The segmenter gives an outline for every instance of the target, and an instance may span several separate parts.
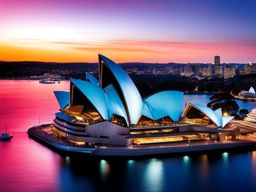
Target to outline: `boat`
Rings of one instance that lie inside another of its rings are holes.
[[[48,79],[42,79],[38,81],[40,82],[38,83],[45,84],[55,84],[55,81]]]
[[[7,131],[7,127],[4,129],[6,129],[5,132],[3,132],[0,136],[0,141],[7,141],[13,138],[13,136],[9,135]]]
[[[13,138],[13,136],[12,136],[7,133],[2,133],[0,136],[0,141],[5,141],[9,140]]]

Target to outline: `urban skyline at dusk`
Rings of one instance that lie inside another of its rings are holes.
[[[74,1],[68,0],[63,1],[55,0],[40,0],[34,1],[30,0],[18,1],[14,0],[6,1],[0,0],[0,23],[3,27],[0,32],[0,60],[7,61],[22,61],[22,60],[68,62],[96,62],[97,54],[101,53],[109,56],[119,62],[130,62],[134,61],[143,62],[201,62],[205,63],[212,62],[213,55],[221,55],[223,62],[239,62],[244,63],[255,62],[256,39],[255,12],[256,4],[253,0],[237,1],[220,1],[208,0],[190,1],[186,0],[178,1],[124,1],[86,1],[78,0]]]
[[[80,191],[97,192],[105,191],[140,192],[199,191],[216,192],[239,191],[256,192],[256,12],[256,0],[13,0],[0,0],[0,109],[0,150],[1,154],[0,173],[0,192],[36,192],[40,191],[59,192],[75,192]]]

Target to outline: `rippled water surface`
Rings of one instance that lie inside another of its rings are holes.
[[[62,82],[61,84],[47,85],[40,84],[36,81],[14,81],[0,81],[0,130],[7,126],[8,130],[14,137],[10,142],[0,142],[0,192],[19,191],[33,192],[36,191],[153,191],[245,191],[256,191],[256,151],[219,152],[204,154],[197,154],[186,156],[181,155],[177,156],[136,159],[92,159],[81,157],[75,157],[63,156],[58,154],[36,142],[28,137],[26,132],[29,127],[41,123],[50,123],[54,117],[54,113],[58,110],[58,105],[53,94],[53,90],[69,90],[69,82]],[[197,101],[202,103],[208,101],[209,95],[201,94],[185,95],[185,102],[192,101]],[[251,103],[239,101],[240,106],[249,110],[256,106],[256,103]]]

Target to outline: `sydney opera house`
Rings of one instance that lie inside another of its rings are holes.
[[[213,110],[202,104],[192,103],[188,103],[185,105],[183,99],[185,93],[178,91],[164,91],[156,93],[145,98],[142,98],[140,93],[133,81],[125,71],[117,64],[103,55],[99,55],[99,65],[98,78],[89,73],[86,73],[84,79],[70,79],[70,92],[62,91],[56,91],[54,92],[60,107],[59,111],[54,115],[56,116],[52,125],[53,132],[56,136],[64,138],[70,142],[79,145],[96,145],[123,146],[143,144],[197,141],[208,140],[231,140],[237,138],[237,132],[229,129],[227,124],[234,118],[231,116],[223,116],[221,109]]]

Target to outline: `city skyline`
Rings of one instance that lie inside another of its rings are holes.
[[[26,0],[21,2],[13,0],[7,1],[0,0],[0,24],[5,27],[0,30],[0,60],[9,61],[20,61],[24,60],[37,61],[70,62],[95,62],[96,54],[101,53],[113,58],[118,62],[197,62],[210,63],[214,55],[220,55],[224,63],[239,62],[244,63],[255,62],[256,39],[255,35],[256,29],[254,23],[256,3],[252,0],[240,1],[214,1],[210,0],[204,1],[161,1],[161,3],[153,1],[128,1],[122,2],[113,0],[109,1],[72,1]]]
[[[196,191],[237,191],[256,192],[256,34],[256,0],[65,0],[0,0],[0,96],[1,100],[0,149],[1,153],[0,174],[0,192],[35,191],[65,192],[74,191],[136,191],[141,192]]]

